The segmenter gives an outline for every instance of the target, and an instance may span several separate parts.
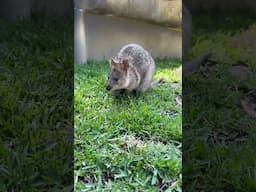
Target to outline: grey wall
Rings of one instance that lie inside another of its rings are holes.
[[[25,19],[30,17],[32,13],[43,13],[49,15],[63,15],[72,14],[73,8],[73,0],[1,0],[0,5],[0,17],[1,17],[14,20],[21,19]]]
[[[140,20],[144,20],[159,24],[163,24],[170,27],[174,28],[176,27],[181,28],[182,17],[181,13],[182,5],[182,0],[75,0],[75,8],[85,9],[87,13],[108,14],[112,14],[116,16],[122,16],[126,17]]]
[[[117,52],[125,45],[131,43],[135,43],[139,44],[149,51],[154,58],[177,58],[181,59],[182,55],[182,38],[181,31],[179,31],[143,22],[144,21],[137,21],[111,16],[106,16],[90,14],[85,14],[85,35],[86,53],[87,59],[101,60],[108,59],[112,57],[116,56]]]

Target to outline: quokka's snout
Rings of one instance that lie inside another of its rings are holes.
[[[109,91],[113,88],[109,85],[106,85],[106,90]]]

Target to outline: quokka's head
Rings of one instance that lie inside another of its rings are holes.
[[[108,91],[112,91],[116,90],[125,89],[128,85],[129,82],[128,75],[129,62],[128,59],[116,60],[118,59],[112,59],[109,61],[110,65],[110,69],[107,83],[106,88]]]

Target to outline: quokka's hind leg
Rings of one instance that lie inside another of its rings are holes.
[[[155,67],[153,66],[151,66],[146,73],[144,77],[144,79],[142,79],[142,82],[138,89],[137,89],[138,91],[143,93],[144,92],[148,89],[151,85],[152,80],[155,69]]]

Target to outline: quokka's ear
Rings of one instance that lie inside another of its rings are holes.
[[[123,59],[122,63],[122,67],[125,72],[127,72],[127,71],[129,67],[129,63],[128,59]]]
[[[109,61],[110,66],[116,66],[117,64],[117,63],[114,58],[111,58]]]

